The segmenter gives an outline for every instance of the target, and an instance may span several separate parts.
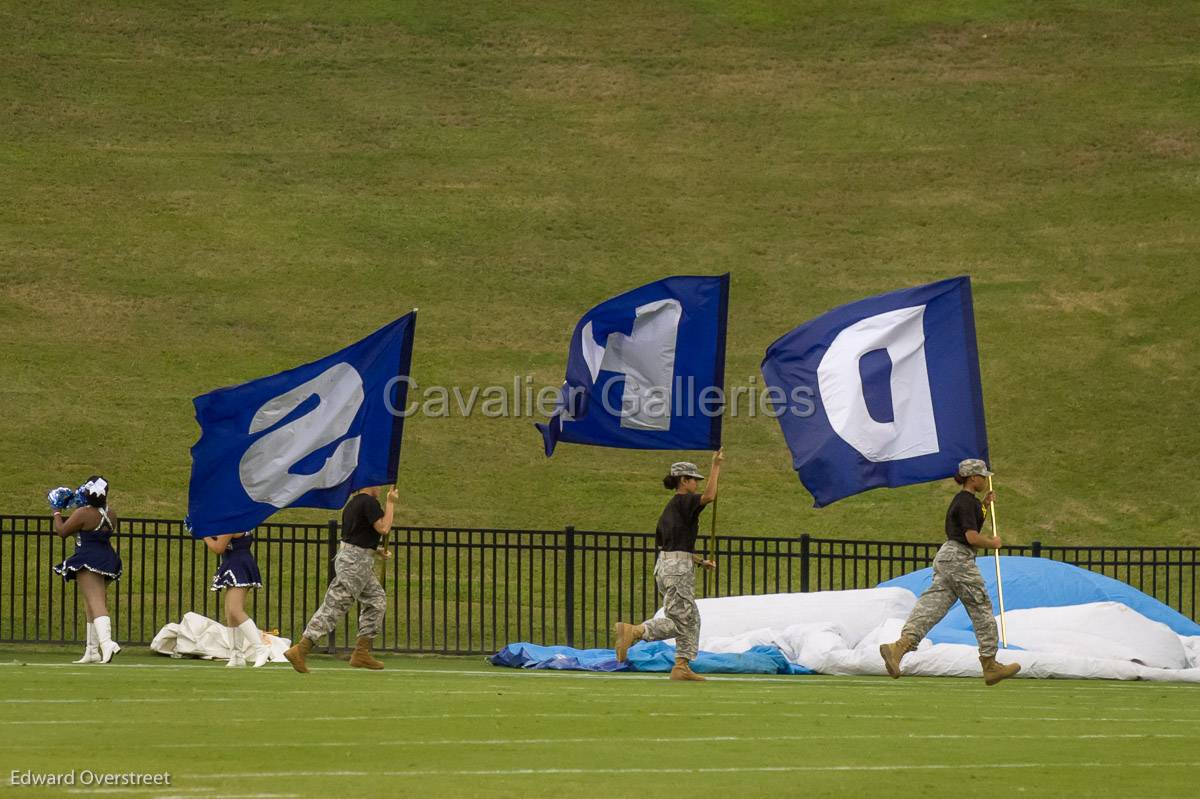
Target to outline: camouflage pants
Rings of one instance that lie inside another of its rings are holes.
[[[323,603],[310,620],[302,635],[315,642],[333,630],[346,614],[356,599],[361,606],[358,622],[358,635],[373,638],[380,633],[386,608],[386,594],[374,572],[374,551],[342,543],[334,560],[335,576],[328,588]]]
[[[644,622],[643,640],[650,641],[676,638],[676,656],[690,660],[697,656],[700,627],[700,614],[694,598],[695,568],[691,552],[660,552],[655,567],[656,586],[663,597],[664,618],[652,618]]]
[[[933,561],[933,580],[931,586],[921,595],[904,626],[901,636],[917,643],[946,615],[956,600],[961,600],[973,624],[981,657],[995,656],[998,648],[998,635],[991,602],[975,560],[973,548],[957,542],[947,541],[939,550]]]

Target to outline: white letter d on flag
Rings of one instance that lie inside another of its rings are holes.
[[[925,305],[887,312],[863,319],[841,330],[827,350],[818,367],[819,392],[829,421],[836,434],[870,461],[879,462],[906,459],[936,453],[939,447],[925,355],[924,318]],[[893,407],[893,422],[879,422],[872,417],[867,407],[860,370],[860,360],[866,353],[885,348],[892,363],[890,382]]]

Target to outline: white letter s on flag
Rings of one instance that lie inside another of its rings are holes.
[[[264,403],[252,419],[248,433],[253,434],[271,427],[315,393],[320,402],[314,410],[262,436],[244,454],[238,467],[241,482],[249,497],[282,509],[310,490],[335,486],[344,481],[352,474],[357,464],[361,440],[358,436],[342,441],[318,471],[312,474],[295,474],[289,471],[295,464],[317,450],[334,442],[347,432],[364,399],[362,380],[358,372],[347,363],[338,363],[312,379]]]

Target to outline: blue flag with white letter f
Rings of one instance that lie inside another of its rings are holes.
[[[193,447],[188,516],[194,538],[250,530],[284,507],[341,508],[355,489],[396,482],[410,370],[415,319],[414,311],[337,353],[291,370],[199,396],[193,400],[202,435]]]
[[[543,436],[546,455],[551,456],[558,441],[613,447],[641,449],[717,449],[720,445],[724,395],[724,366],[729,274],[718,276],[682,276],[663,279],[614,297],[589,310],[576,326],[570,344],[566,376],[556,412],[546,424],[536,424]]]
[[[963,458],[989,459],[969,277],[965,276],[865,299],[835,309],[792,330],[770,346],[761,365],[764,378],[777,403],[775,410],[799,477],[819,507],[876,487],[894,487],[952,477]]]

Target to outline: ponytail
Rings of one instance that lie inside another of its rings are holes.
[[[679,485],[680,477],[676,475],[669,475],[663,478],[663,484],[666,489],[671,490],[676,490]]]

